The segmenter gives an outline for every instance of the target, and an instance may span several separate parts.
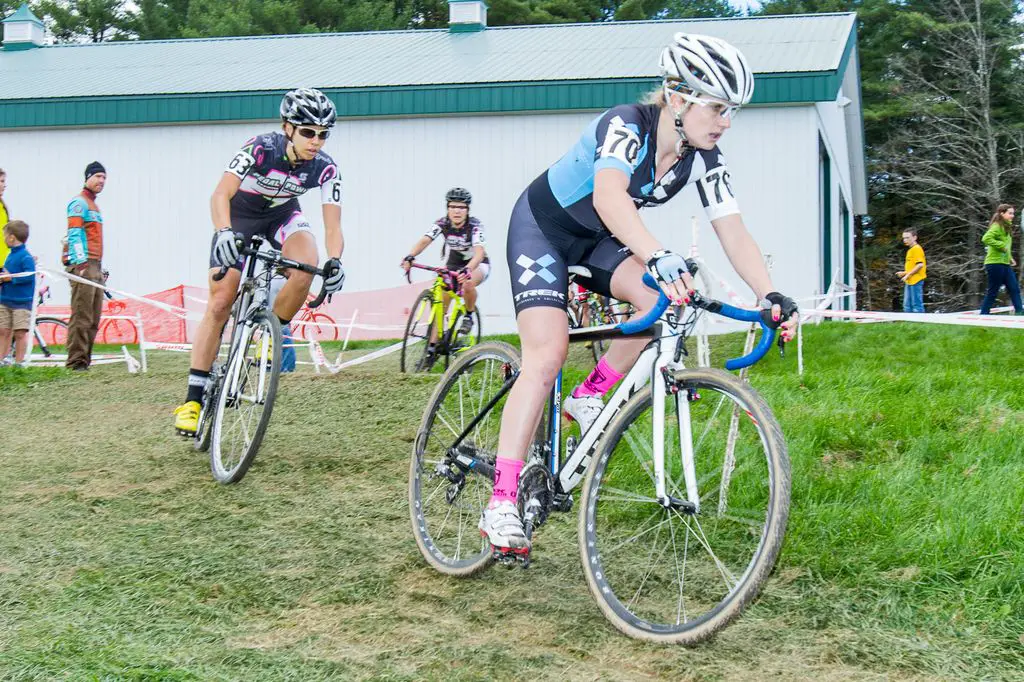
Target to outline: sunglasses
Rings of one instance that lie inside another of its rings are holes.
[[[710,106],[720,117],[730,119],[734,118],[739,111],[740,107],[722,102],[711,100],[702,99],[698,96],[687,93],[680,92],[679,94],[687,101],[702,107],[706,107]]]
[[[312,128],[298,127],[297,130],[298,134],[305,138],[310,139],[317,138],[321,140],[327,140],[330,134],[329,130],[318,131]]]
[[[451,209],[455,209],[468,210],[469,206],[464,204],[448,204],[447,208]]]
[[[711,106],[718,116],[728,119],[734,118],[742,107],[714,100],[703,99],[698,95],[687,92],[680,86],[666,83],[665,88],[678,94],[686,101],[704,107]]]

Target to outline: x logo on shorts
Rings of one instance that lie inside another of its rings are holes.
[[[524,254],[518,257],[516,263],[524,269],[524,271],[518,280],[520,284],[525,285],[529,283],[535,276],[539,276],[549,284],[553,283],[557,277],[546,267],[553,264],[556,260],[549,254],[545,254],[535,261]],[[534,271],[533,266],[539,266],[538,270]]]

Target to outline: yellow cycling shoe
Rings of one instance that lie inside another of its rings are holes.
[[[264,358],[262,339],[253,339],[256,346],[254,353],[254,357],[259,362],[265,362],[268,366],[272,364],[274,354],[273,341],[273,337],[267,337],[267,348],[266,355]]]
[[[180,435],[188,437],[194,437],[197,431],[199,415],[201,407],[199,402],[195,401],[189,401],[174,410],[175,417],[174,428]]]

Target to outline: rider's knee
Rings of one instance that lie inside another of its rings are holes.
[[[653,309],[659,298],[657,293],[648,289],[643,291],[639,291],[631,298],[630,302],[636,311],[641,313],[649,311]]]
[[[290,283],[294,283],[293,286],[300,286],[308,291],[312,283],[313,275],[302,271],[292,270],[288,278]]]
[[[234,299],[234,292],[228,291],[223,292],[218,292],[211,294],[208,304],[207,309],[210,315],[219,320],[223,321],[229,316]]]
[[[529,354],[524,354],[524,361],[522,371],[534,380],[542,383],[546,386],[552,385],[563,367],[566,356],[565,352],[558,352],[556,348],[547,348],[544,352]]]

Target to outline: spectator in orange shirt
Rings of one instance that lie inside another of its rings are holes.
[[[104,166],[95,160],[86,167],[84,189],[68,203],[68,224],[67,245],[64,259],[67,271],[80,278],[100,284],[104,281],[102,270],[103,232],[103,220],[98,206],[95,201],[98,194],[103,191],[107,177]],[[71,314],[68,327],[67,356],[66,366],[72,370],[83,371],[89,369],[93,345],[98,328],[103,303],[103,290],[93,285],[71,280]]]

